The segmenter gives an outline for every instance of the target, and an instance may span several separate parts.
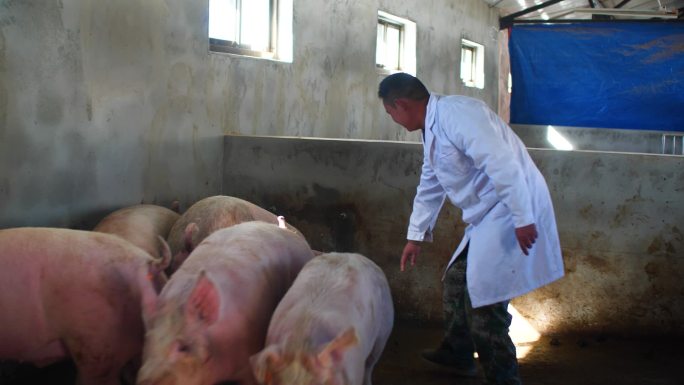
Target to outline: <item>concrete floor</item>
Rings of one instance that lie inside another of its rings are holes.
[[[512,326],[512,334],[518,350],[521,374],[524,384],[529,385],[678,385],[684,385],[684,338],[664,338],[604,336],[543,336],[534,342],[526,342]],[[374,373],[374,385],[480,385],[483,378],[467,379],[456,377],[449,371],[421,360],[418,355],[422,349],[437,346],[442,336],[441,328],[400,322],[395,327],[384,354]],[[74,380],[74,369],[69,363],[60,363],[38,371],[26,365],[0,370],[0,385],[72,385]]]
[[[543,336],[534,342],[522,342],[520,336],[515,334],[512,326],[511,334],[518,351],[521,377],[525,385],[603,385],[607,384],[624,385],[684,385],[684,338],[665,338],[567,335],[561,336]],[[478,385],[483,383],[483,378],[467,379],[457,377],[445,369],[422,360],[419,355],[421,350],[436,347],[442,339],[442,328],[428,327],[406,323],[399,323],[395,327],[385,352],[374,373],[374,385],[414,384],[419,385]]]

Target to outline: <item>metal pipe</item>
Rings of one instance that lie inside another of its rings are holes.
[[[545,2],[512,14],[506,16],[499,19],[500,23],[500,29],[505,29],[509,27],[514,23],[516,18],[529,13],[563,1],[564,0],[550,0]]]
[[[656,17],[666,19],[676,19],[678,15],[674,12],[664,11],[652,11],[644,10],[622,9],[600,8],[575,8],[563,11],[559,14],[554,14],[551,18],[555,18],[567,15],[573,13],[581,14],[602,15],[638,17],[651,18]]]
[[[622,1],[614,7],[617,8],[621,8],[625,5],[631,1],[632,0],[624,0]]]
[[[680,23],[684,21],[684,19],[627,19],[613,20],[605,21],[607,20],[584,19],[552,19],[548,20],[538,19],[521,19],[512,21],[512,25],[523,24],[567,24],[576,23],[580,24],[585,23],[593,23],[597,22],[604,23],[610,23],[614,22],[625,23]]]
[[[670,154],[675,155],[677,155],[677,142],[678,136],[676,135],[672,135],[672,148]]]

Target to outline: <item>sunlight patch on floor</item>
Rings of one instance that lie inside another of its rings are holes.
[[[517,355],[518,358],[524,358],[531,349],[536,341],[540,339],[541,335],[515,308],[515,307],[509,304],[508,309],[513,318],[510,328],[509,334],[516,347]]]

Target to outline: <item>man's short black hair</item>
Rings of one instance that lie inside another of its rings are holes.
[[[396,99],[401,98],[407,98],[413,100],[423,100],[429,98],[429,92],[423,83],[415,77],[406,73],[395,73],[382,80],[379,86],[378,96],[382,99],[384,103],[393,106]]]

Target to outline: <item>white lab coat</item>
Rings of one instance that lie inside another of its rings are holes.
[[[427,108],[423,141],[424,157],[421,176],[410,219],[407,239],[421,241],[431,241],[433,229],[445,198],[463,210],[463,219],[468,225],[463,239],[449,262],[447,269],[470,241],[466,276],[472,307],[479,307],[507,300],[528,292],[562,277],[564,272],[558,234],[551,199],[545,180],[533,162],[521,140],[484,102],[464,96],[445,96],[431,94]],[[515,237],[515,228],[535,223],[539,235],[528,256],[524,255]]]

